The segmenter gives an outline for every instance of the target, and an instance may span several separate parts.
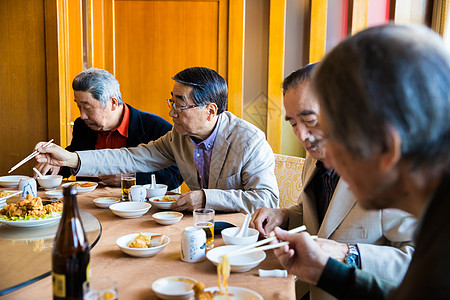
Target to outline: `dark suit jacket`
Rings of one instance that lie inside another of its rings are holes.
[[[129,111],[129,128],[126,148],[135,147],[142,143],[147,143],[157,139],[165,134],[172,129],[172,125],[159,116],[141,111],[134,108],[127,104]],[[73,137],[71,143],[66,149],[70,151],[94,150],[97,138],[97,132],[89,128],[81,118],[77,118],[74,124],[73,131]],[[174,165],[162,170],[154,172],[157,182],[167,184],[169,190],[177,188],[183,181],[180,173],[176,165]],[[137,184],[144,184],[151,183],[151,173],[137,173]],[[61,173],[64,177],[69,177],[71,173],[69,168],[64,167]],[[79,176],[77,179],[80,180]]]
[[[317,285],[339,299],[402,299],[406,300],[413,299],[449,299],[450,295],[450,224],[449,220],[450,204],[449,198],[450,192],[450,171],[447,171],[420,221],[420,226],[417,231],[416,246],[414,255],[405,276],[400,285],[396,287],[378,278],[372,274],[351,268],[330,258]]]

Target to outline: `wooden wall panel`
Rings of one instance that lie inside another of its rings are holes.
[[[0,119],[2,124],[0,134],[1,147],[0,154],[0,175],[5,175],[11,167],[33,151],[36,142],[48,139],[47,129],[46,58],[45,49],[44,0],[2,0],[0,7],[0,95],[1,102]],[[22,166],[12,173],[19,174],[31,175],[35,160]]]
[[[166,102],[170,95],[173,85],[171,77],[185,68],[195,66],[203,66],[218,70],[219,66],[218,58],[219,6],[219,1],[124,1],[116,0],[114,4],[115,24],[115,74],[121,85],[122,94],[124,101],[139,109],[157,114],[171,122],[171,118],[168,115],[169,109]]]

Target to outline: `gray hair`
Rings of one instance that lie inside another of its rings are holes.
[[[106,70],[94,68],[90,68],[79,73],[74,79],[72,83],[73,90],[76,91],[89,92],[92,96],[94,98],[100,101],[102,107],[106,107],[107,101],[113,97],[117,99],[119,105],[123,105],[120,89],[119,83],[115,77]]]
[[[282,84],[283,95],[285,95],[288,90],[298,87],[301,83],[308,81],[310,81],[312,76],[313,71],[318,64],[319,63],[311,63],[302,68],[299,69],[293,72],[287,77],[284,80]]]
[[[376,151],[383,151],[388,145],[387,134],[389,127],[396,128],[401,138],[402,157],[411,162],[413,168],[418,168],[426,165],[431,168],[448,168],[449,162],[450,136],[449,132],[450,72],[450,59],[441,39],[437,34],[423,26],[403,26],[385,25],[365,30],[343,41],[328,54],[315,71],[312,84],[319,97],[321,109],[330,126],[330,136],[354,155],[361,158],[368,158]]]

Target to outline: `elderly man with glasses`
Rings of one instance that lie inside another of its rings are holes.
[[[36,157],[38,162],[74,168],[78,175],[93,176],[104,174],[122,173],[134,171],[139,172],[147,172],[156,171],[177,164],[183,178],[191,191],[183,194],[171,205],[174,210],[192,210],[203,207],[223,211],[238,211],[252,213],[255,209],[263,207],[278,208],[279,195],[274,172],[274,155],[262,132],[258,128],[226,111],[228,93],[226,81],[213,70],[201,67],[194,67],[183,70],[173,77],[174,85],[168,104],[171,109],[169,115],[173,118],[174,128],[158,140],[132,148],[112,149],[93,151],[68,152],[58,146],[43,148],[41,142],[35,147],[42,153]]]

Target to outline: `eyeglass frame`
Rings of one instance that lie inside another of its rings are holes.
[[[167,99],[167,103],[169,107],[170,108],[175,110],[173,111],[178,111],[180,112],[187,109],[199,107],[203,106],[205,105],[199,105],[195,104],[193,105],[189,105],[183,106],[176,103],[170,99]]]

